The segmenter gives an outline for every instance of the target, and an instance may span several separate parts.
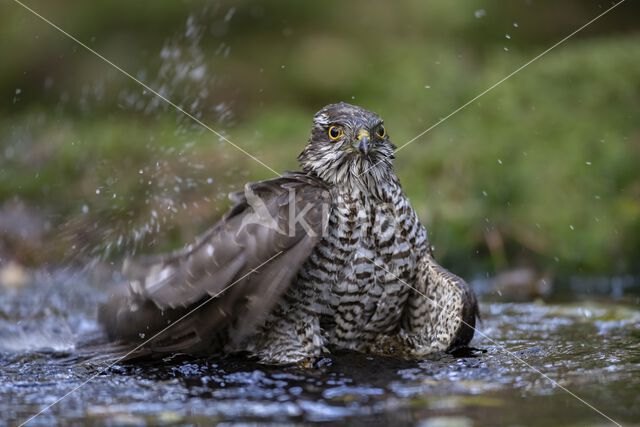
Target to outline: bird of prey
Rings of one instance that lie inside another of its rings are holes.
[[[394,149],[381,117],[360,107],[340,102],[323,108],[314,116],[310,139],[298,159],[302,170],[273,179],[246,184],[244,191],[230,195],[234,205],[221,220],[191,245],[168,255],[124,263],[128,284],[99,309],[99,319],[111,340],[133,345],[144,343],[135,354],[198,353],[217,354],[246,353],[264,364],[298,364],[306,366],[335,349],[414,357],[465,347],[473,337],[478,309],[475,294],[465,282],[436,263],[425,230],[403,191],[392,165]]]

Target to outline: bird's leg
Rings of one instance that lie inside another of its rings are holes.
[[[272,365],[297,365],[304,368],[312,367],[315,361],[325,354],[326,350],[320,328],[318,316],[311,312],[294,309],[290,311],[278,310],[270,316],[263,329],[263,333],[254,354],[261,363]]]

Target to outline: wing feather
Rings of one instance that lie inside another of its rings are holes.
[[[425,256],[427,279],[432,285],[434,294],[439,295],[435,299],[440,305],[434,311],[434,329],[438,327],[440,322],[445,324],[445,320],[455,319],[456,326],[446,350],[451,351],[469,344],[474,335],[476,320],[479,316],[479,311],[476,296],[469,284],[464,280],[443,267],[431,256]],[[454,301],[457,303],[447,304]]]
[[[301,173],[290,173],[276,179],[247,184],[243,193],[234,193],[231,197],[236,203],[223,218],[193,244],[171,254],[134,261],[127,260],[123,269],[129,281],[125,291],[113,296],[99,311],[99,319],[111,339],[138,342],[144,337],[148,338],[179,319],[211,296],[215,298],[164,332],[146,346],[155,351],[196,351],[214,347],[216,338],[232,327],[234,341],[240,341],[250,334],[271,310],[291,283],[298,271],[322,236],[327,223],[331,199],[330,192],[321,181]]]
[[[461,278],[448,271],[437,262],[430,253],[425,253],[420,258],[416,283],[410,299],[407,305],[403,323],[407,336],[416,346],[418,352],[426,354],[441,351],[452,351],[460,347],[466,346],[472,339],[475,331],[475,323],[478,316],[478,307],[475,295],[470,286]]]

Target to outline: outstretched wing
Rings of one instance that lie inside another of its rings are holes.
[[[140,342],[174,324],[144,347],[153,351],[198,351],[216,347],[216,341],[222,342],[230,338],[238,342],[251,333],[275,305],[315,246],[321,238],[327,222],[331,200],[329,191],[320,181],[301,173],[291,173],[277,179],[247,184],[244,192],[231,195],[235,205],[215,226],[186,248],[171,254],[134,262],[126,261],[124,271],[129,280],[129,287],[123,294],[115,295],[99,309],[99,320],[104,326],[110,338],[132,342]],[[232,338],[224,336],[231,326],[234,330]]]
[[[420,260],[416,284],[411,296],[404,319],[407,332],[417,340],[423,352],[428,353],[440,351],[452,351],[467,345],[474,336],[476,319],[479,315],[477,300],[473,290],[464,280],[450,272],[436,262],[431,253],[426,253]]]

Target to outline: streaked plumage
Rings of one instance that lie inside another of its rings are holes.
[[[144,346],[143,352],[248,352],[264,363],[277,364],[308,362],[335,348],[417,357],[466,345],[472,339],[477,311],[476,297],[466,283],[437,264],[430,249],[426,231],[409,203],[392,168],[394,149],[378,116],[359,107],[342,103],[329,105],[316,113],[309,142],[299,157],[303,171],[246,186],[244,192],[233,194],[234,206],[224,218],[194,244],[168,256],[126,264],[125,271],[130,278],[128,289],[101,308],[100,319],[112,339],[138,344],[172,323],[177,323]],[[210,297],[220,294],[184,319],[177,320]]]

